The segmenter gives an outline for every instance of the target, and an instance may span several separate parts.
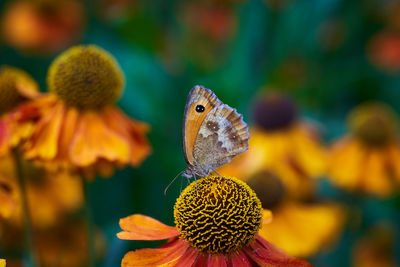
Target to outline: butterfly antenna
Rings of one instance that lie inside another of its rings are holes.
[[[177,178],[179,176],[184,172],[184,170],[180,172],[174,177],[174,178],[168,185],[165,189],[164,191],[164,195],[166,195],[167,191],[172,184]]]

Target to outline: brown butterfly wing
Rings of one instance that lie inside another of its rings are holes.
[[[193,152],[194,146],[200,128],[204,119],[211,110],[216,107],[222,104],[222,103],[211,90],[205,88],[201,86],[195,86],[189,93],[186,104],[184,113],[183,124],[183,148],[185,159],[190,168],[194,163]],[[196,106],[201,104],[204,108],[204,112],[196,112]]]
[[[203,176],[207,175],[213,170],[225,164],[230,162],[233,157],[248,150],[248,141],[249,139],[248,128],[241,115],[236,112],[236,110],[224,104],[223,104],[210,111],[204,119],[199,129],[194,146],[193,156],[195,160],[194,173],[199,176]]]

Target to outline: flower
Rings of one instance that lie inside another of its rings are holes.
[[[168,239],[167,243],[156,249],[141,249],[129,252],[123,258],[121,266],[261,266],[310,266],[310,264],[302,260],[290,257],[257,234],[263,222],[267,223],[271,218],[271,213],[267,211],[263,213],[260,202],[254,192],[243,182],[235,178],[214,176],[209,176],[191,183],[181,194],[177,200],[174,209],[174,214],[176,227],[167,226],[152,218],[138,214],[132,215],[120,220],[120,226],[124,230],[116,235],[121,239],[134,240],[157,240]]]
[[[6,260],[4,259],[0,259],[0,267],[6,267]]]
[[[354,191],[381,196],[385,196],[392,193],[398,189],[398,185],[400,181],[400,167],[398,163],[400,160],[400,149],[399,142],[396,136],[396,127],[397,119],[396,115],[392,109],[383,103],[371,102],[358,106],[350,113],[348,121],[350,130],[350,133],[339,139],[332,145],[328,169],[329,176],[332,182],[336,185],[347,190]]]
[[[374,35],[368,43],[367,48],[367,55],[372,64],[378,68],[390,72],[398,72],[400,69],[400,36],[397,32],[393,31],[383,31]]]
[[[33,226],[36,228],[46,228],[55,224],[64,217],[78,211],[82,206],[84,201],[82,183],[77,175],[73,175],[67,172],[49,172],[41,168],[37,168],[27,161],[22,161],[23,169],[23,177],[25,181],[28,207]],[[15,158],[10,155],[0,157],[0,182],[4,181],[7,185],[6,189],[13,204],[14,212],[8,216],[7,223],[21,227],[23,226],[23,206],[21,193],[16,172]]]
[[[12,190],[8,182],[4,179],[0,177],[0,204],[1,202],[0,209],[0,219],[3,218],[9,218],[11,215],[15,210],[16,205],[15,201],[12,197]]]
[[[253,118],[255,125],[250,129],[249,150],[234,158],[231,163],[225,165],[216,171],[222,174],[242,177],[246,179],[254,175],[258,172],[263,169],[278,173],[286,189],[291,196],[295,196],[302,198],[312,194],[314,185],[313,181],[307,178],[313,178],[318,177],[325,172],[326,164],[326,154],[325,150],[321,144],[317,135],[312,126],[298,119],[296,107],[291,99],[279,93],[271,93],[258,99],[253,108]]]
[[[57,51],[69,45],[78,38],[82,28],[84,20],[83,6],[81,2],[73,0],[65,1],[37,1],[35,2],[23,0],[21,1],[14,1],[5,6],[4,15],[2,21],[3,38],[5,42],[17,49],[27,52],[52,53]]]
[[[339,235],[343,228],[345,216],[344,212],[340,206],[335,204],[316,201],[314,194],[299,199],[298,196],[293,196],[286,186],[284,180],[276,173],[266,168],[258,170],[254,175],[250,176],[247,180],[248,185],[256,192],[261,201],[263,208],[273,211],[273,220],[269,223],[263,225],[259,232],[259,235],[285,251],[291,256],[302,257],[308,257],[317,253],[326,247],[334,243]],[[305,177],[303,182],[307,185],[315,180],[309,177]],[[236,169],[238,175],[244,172]],[[244,171],[247,166],[243,166]],[[300,183],[299,188],[303,187]],[[252,166],[249,164],[247,168]]]
[[[149,129],[147,124],[131,119],[113,104],[121,95],[124,83],[124,77],[117,63],[109,53],[94,45],[72,47],[56,58],[51,65],[48,73],[47,82],[50,92],[35,100],[20,107],[14,115],[19,125],[29,122],[34,124],[34,131],[21,144],[22,152],[26,158],[34,161],[52,170],[62,169],[79,170],[90,176],[99,171],[104,177],[111,174],[115,166],[120,167],[127,165],[138,166],[151,152],[150,146],[145,136]]]
[[[25,101],[35,98],[39,95],[38,85],[29,74],[17,68],[4,65],[0,67],[0,156],[9,152],[10,146],[10,141],[12,138],[16,139],[27,134],[26,133],[30,129],[29,125],[21,125],[21,127],[17,129],[13,129],[13,121],[10,112]]]

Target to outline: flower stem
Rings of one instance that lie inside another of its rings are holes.
[[[25,227],[25,231],[24,235],[25,239],[25,247],[28,252],[28,260],[31,266],[36,267],[34,266],[38,266],[37,256],[34,247],[33,231],[33,227],[31,221],[31,217],[28,204],[26,185],[23,170],[21,159],[17,147],[12,150],[16,168],[16,174],[18,182],[20,188],[22,209],[23,214],[22,214]]]
[[[84,191],[85,203],[85,210],[87,225],[87,241],[88,255],[89,257],[88,262],[88,266],[90,267],[94,267],[95,265],[95,261],[96,257],[95,252],[95,247],[94,228],[94,224],[93,217],[90,205],[90,199],[89,186],[87,180],[83,177],[81,177]]]

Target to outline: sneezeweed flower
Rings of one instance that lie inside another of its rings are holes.
[[[350,133],[336,141],[332,146],[328,171],[332,182],[338,186],[347,190],[370,194],[381,196],[386,196],[392,193],[399,188],[400,176],[400,166],[398,163],[400,159],[400,145],[396,135],[397,123],[397,117],[394,111],[389,107],[382,103],[371,102],[358,106],[350,113],[348,121]]]
[[[313,191],[314,183],[310,178],[317,178],[325,172],[326,162],[326,154],[325,150],[321,144],[318,136],[312,126],[298,118],[298,112],[292,100],[280,93],[272,93],[265,96],[261,96],[256,102],[253,107],[253,120],[255,124],[250,130],[249,150],[234,158],[232,162],[219,169],[218,172],[222,174],[241,177],[248,178],[265,169],[279,174],[286,189],[292,197],[296,196],[302,198],[310,195]]]
[[[395,31],[384,31],[378,33],[374,35],[368,43],[367,48],[367,55],[372,64],[378,68],[388,72],[396,72],[400,71],[400,35]]]
[[[84,200],[81,178],[66,172],[60,172],[52,173],[36,167],[27,161],[23,161],[23,177],[25,181],[27,203],[32,223],[35,228],[47,228],[55,224],[64,217],[77,212],[82,208]],[[16,172],[15,158],[11,156],[0,158],[0,182],[4,181],[6,184],[5,190],[11,199],[15,210],[8,217],[5,223],[18,227],[23,227],[23,202]],[[3,201],[1,205],[0,211],[3,207]],[[1,195],[1,187],[0,189],[0,197]]]
[[[16,203],[12,196],[12,189],[9,183],[4,179],[0,177],[0,204],[1,202],[0,209],[0,220],[3,219],[9,218],[13,212],[14,212],[16,207]]]
[[[272,210],[273,216],[273,220],[269,223],[263,225],[259,232],[259,235],[285,251],[291,256],[302,257],[308,257],[313,255],[334,244],[343,228],[344,224],[344,211],[338,205],[316,201],[314,196],[309,196],[303,199],[293,198],[288,191],[282,178],[276,173],[267,169],[261,169],[247,180],[248,185],[254,190],[261,201],[263,209]],[[304,178],[306,186],[309,183],[305,180],[314,181],[312,178]],[[243,173],[236,169],[238,175]],[[300,183],[299,187],[303,186]]]
[[[137,214],[121,219],[120,224],[123,231],[118,234],[119,239],[136,240],[157,240],[168,239],[167,243],[156,249],[141,249],[127,253],[122,261],[121,266],[256,266],[311,266],[307,262],[289,256],[259,236],[258,232],[263,222],[267,223],[271,218],[271,213],[267,211],[263,213],[260,202],[254,192],[243,182],[235,178],[214,176],[208,176],[190,184],[181,194],[177,200],[174,209],[174,214],[176,227],[167,226],[156,220],[146,216]]]
[[[22,125],[18,128],[13,129],[13,121],[10,112],[25,101],[32,99],[38,96],[39,92],[37,84],[29,74],[17,68],[4,65],[0,67],[0,156],[10,153],[11,139],[16,139],[29,133],[30,125]]]
[[[23,0],[21,1],[13,1],[6,5],[2,21],[3,40],[11,46],[24,52],[47,53],[51,53],[56,52],[68,46],[78,38],[83,27],[84,18],[82,2],[73,0],[49,1],[31,1]]]
[[[53,170],[61,169],[79,170],[92,177],[95,172],[99,172],[105,176],[110,175],[115,167],[122,167],[126,165],[137,166],[150,154],[151,148],[145,136],[149,129],[147,124],[131,119],[115,106],[115,102],[121,95],[124,84],[123,73],[114,58],[107,52],[97,46],[90,45],[72,47],[57,57],[52,63],[48,72],[47,82],[50,93],[19,108],[15,115],[19,123],[34,122],[34,132],[22,142],[21,149],[25,157]]]
[[[73,219],[71,220],[62,222],[54,227],[40,231],[36,233],[35,247],[37,248],[40,266],[47,267],[57,266],[62,267],[85,267],[89,266],[88,243],[89,245],[86,224],[82,219]],[[95,251],[99,258],[104,255],[105,247],[105,242],[102,234],[96,227],[94,234]]]

